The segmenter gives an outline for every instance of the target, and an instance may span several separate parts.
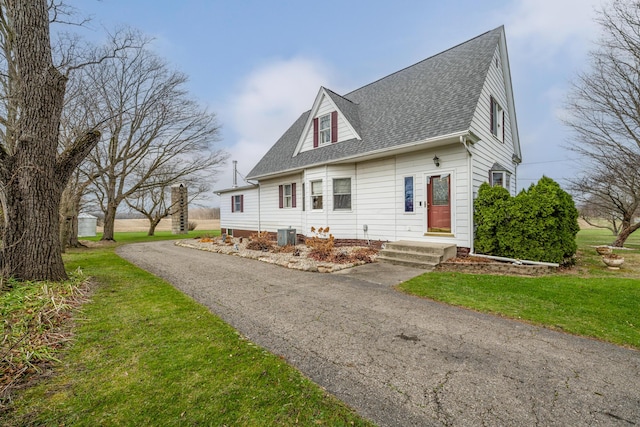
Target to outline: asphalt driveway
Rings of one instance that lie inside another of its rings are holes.
[[[210,309],[252,341],[287,359],[294,366],[366,417],[383,426],[465,426],[472,425],[515,426],[640,425],[640,352],[409,296],[393,290],[391,286],[420,273],[416,270],[382,264],[374,264],[331,274],[299,272],[253,260],[178,247],[169,241],[122,246],[118,250],[119,255],[166,280]]]

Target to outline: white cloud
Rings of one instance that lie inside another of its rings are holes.
[[[591,43],[598,37],[598,26],[593,20],[595,16],[595,11],[601,8],[602,0],[516,0],[512,5],[503,15],[502,19],[506,26],[510,44],[517,45],[517,49],[526,52],[527,57],[534,60],[550,61],[554,55],[560,54],[582,56]]]
[[[291,58],[293,59],[273,61],[256,69],[243,79],[238,89],[232,96],[227,107],[231,114],[226,124],[236,136],[236,140],[227,150],[231,155],[230,160],[238,160],[238,171],[246,175],[260,159],[304,111],[309,110],[321,85],[331,87],[331,73],[326,65],[308,58]],[[232,183],[231,161],[219,178],[215,188],[229,188]],[[237,184],[242,185],[242,179]]]

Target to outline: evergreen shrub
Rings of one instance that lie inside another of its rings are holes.
[[[575,238],[579,229],[578,220],[578,212],[571,196],[567,193],[553,180],[544,176],[538,182],[514,197],[510,196],[507,190],[501,187],[492,187],[485,183],[481,185],[475,204],[475,222],[476,226],[475,249],[478,253],[526,260],[565,263],[571,262],[577,249]]]

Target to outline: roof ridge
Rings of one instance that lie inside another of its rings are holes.
[[[466,44],[471,42],[477,39],[485,36],[497,30],[504,28],[504,24],[491,30],[485,32],[472,38],[462,42],[454,46],[428,57],[387,75],[377,79],[371,82],[349,92],[344,95],[339,95],[346,99],[345,97],[350,95],[367,87],[377,83],[392,76],[400,73],[417,65],[425,62],[459,47]],[[330,89],[324,88],[328,90]]]
[[[351,100],[345,97],[345,95],[341,95],[338,93],[324,86],[322,86],[320,87],[329,92],[330,92],[340,98],[351,103],[351,104],[358,105],[358,104]],[[351,93],[350,91],[349,93]]]

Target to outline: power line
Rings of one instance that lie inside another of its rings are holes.
[[[571,162],[576,160],[574,159],[564,159],[562,160],[552,160],[548,161],[532,162],[521,163],[519,166],[529,165],[542,164],[552,163],[565,162]]]

